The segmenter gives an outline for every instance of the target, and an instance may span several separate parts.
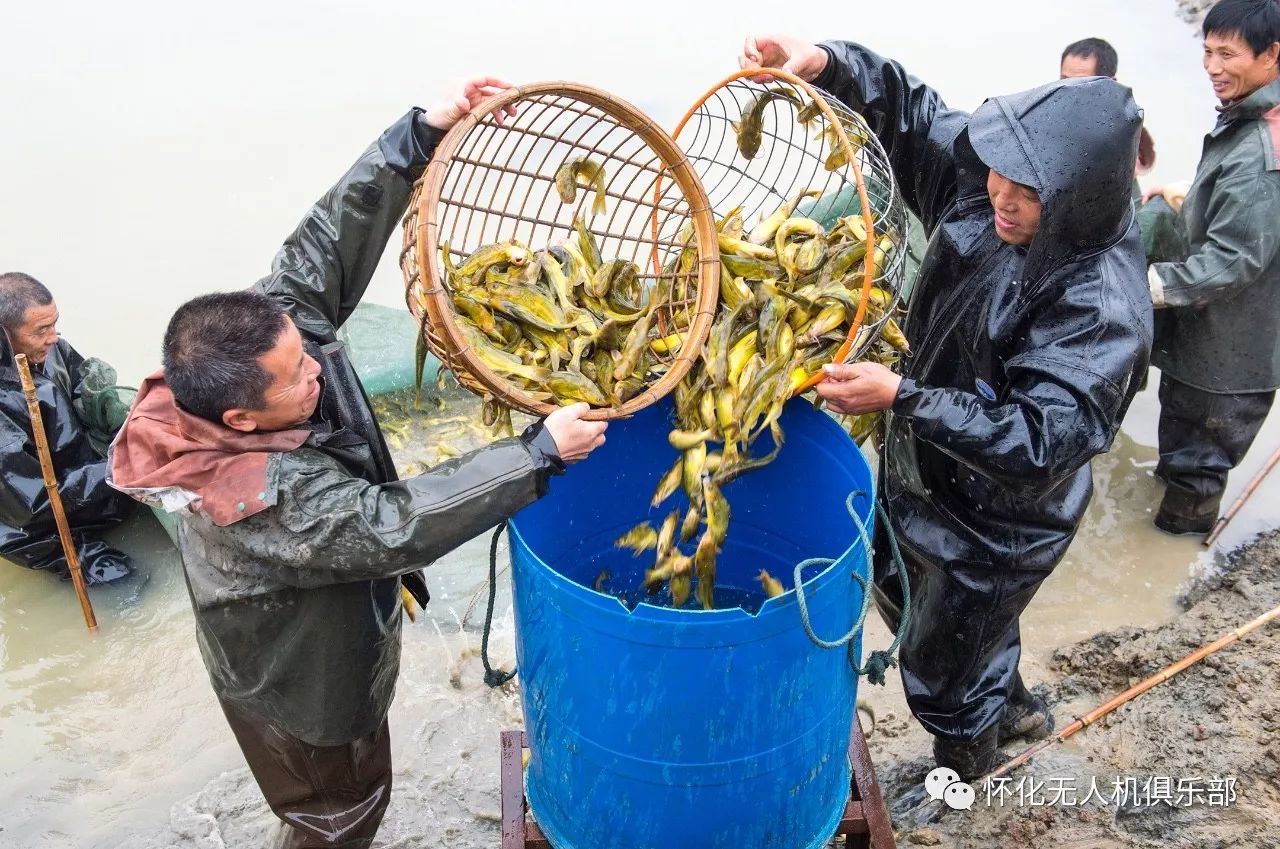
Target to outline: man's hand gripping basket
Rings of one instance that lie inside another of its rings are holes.
[[[465,387],[508,407],[543,416],[561,404],[584,399],[594,406],[588,418],[621,418],[655,402],[676,387],[704,346],[718,301],[719,266],[716,230],[705,192],[685,157],[668,135],[630,104],[591,88],[562,81],[515,87],[476,108],[445,136],[415,189],[404,224],[403,268],[409,309],[421,320],[424,342]],[[493,114],[513,105],[518,113],[499,123]]]

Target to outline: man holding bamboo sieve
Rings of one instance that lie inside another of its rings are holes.
[[[336,332],[361,299],[390,236],[404,213],[413,187],[445,131],[479,103],[507,86],[494,78],[472,80],[431,111],[413,110],[388,128],[309,212],[278,252],[270,273],[247,291],[201,296],[180,307],[170,322],[164,341],[164,370],[149,376],[112,451],[111,483],[138,498],[180,513],[180,547],[203,657],[220,704],[265,798],[283,823],[278,846],[363,849],[371,844],[389,800],[392,773],[387,715],[398,675],[402,585],[426,603],[420,569],[545,494],[550,478],[604,442],[605,422],[585,422],[586,403],[562,408],[513,439],[501,440],[411,478],[399,480],[367,398]]]
[[[875,598],[883,617],[895,628],[903,605],[884,532],[895,532],[910,576],[912,619],[901,649],[902,677],[909,707],[934,738],[934,759],[969,780],[989,772],[1000,760],[998,745],[1019,736],[1044,737],[1053,727],[1047,706],[1027,690],[1019,674],[1019,615],[1067,550],[1092,494],[1090,458],[1107,450],[1147,367],[1152,332],[1142,247],[1129,199],[1142,116],[1127,87],[1101,77],[1058,81],[1029,91],[989,99],[972,114],[948,108],[938,94],[898,65],[853,42],[813,43],[771,35],[746,39],[741,67],[781,67],[824,89],[864,116],[890,157],[899,190],[930,236],[905,329],[913,354],[894,372],[876,363],[830,366],[818,392],[836,412],[886,411],[887,423],[878,484],[892,527],[876,527]]]

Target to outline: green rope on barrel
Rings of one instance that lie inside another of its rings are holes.
[[[802,579],[804,570],[813,565],[829,566],[837,562],[830,558],[809,558],[797,564],[794,570],[793,581],[802,625],[809,639],[824,650],[848,646],[851,666],[872,684],[884,685],[886,671],[896,665],[893,653],[901,644],[911,617],[911,605],[908,578],[895,535],[883,506],[877,503],[877,510],[889,541],[892,561],[902,587],[903,601],[899,625],[893,641],[887,650],[873,650],[864,666],[859,667],[854,652],[856,639],[863,629],[871,604],[870,582],[856,571],[851,575],[862,591],[862,604],[853,628],[837,640],[827,641],[818,636],[812,626]],[[496,527],[491,539],[489,558],[489,591],[481,645],[481,658],[485,673],[484,680],[489,687],[500,687],[516,676],[518,670],[503,671],[492,668],[488,655],[488,646],[496,598],[496,561],[498,541],[507,524],[505,520]],[[861,542],[869,560],[872,555],[872,547],[865,525],[852,505],[855,498],[867,496],[865,492],[859,490],[850,493],[846,500],[846,509],[856,525]]]
[[[877,509],[889,543],[892,563],[900,581],[903,601],[898,629],[890,646],[884,650],[873,651],[864,669],[859,671],[872,683],[881,685],[885,684],[885,670],[896,665],[893,655],[900,645],[906,633],[911,617],[911,601],[909,583],[906,567],[902,559],[895,533],[889,521],[888,515],[882,504],[877,503]]]
[[[516,668],[509,671],[496,670],[491,666],[488,655],[488,646],[496,598],[496,558],[499,537],[508,524],[504,519],[496,528],[491,538],[489,558],[489,587],[486,613],[482,635],[481,658],[485,673],[484,682],[490,687],[499,687],[511,680],[517,673]]]
[[[858,667],[854,642],[863,629],[871,604],[870,582],[856,571],[851,575],[862,591],[862,604],[855,623],[848,633],[833,641],[824,640],[815,633],[810,620],[807,598],[803,586],[803,571],[810,566],[821,564],[829,567],[837,561],[830,558],[809,558],[797,564],[794,570],[793,581],[802,625],[811,642],[823,649],[833,649],[848,645],[851,664],[857,673],[866,677],[871,684],[884,685],[886,670],[896,665],[893,654],[902,641],[911,616],[908,580],[895,537],[883,507],[877,505],[888,538],[893,562],[903,589],[903,609],[895,639],[888,649],[873,651],[864,667]],[[859,490],[851,493],[846,500],[846,509],[856,526],[869,562],[872,554],[872,546],[864,524],[853,507],[854,499],[867,494]]]
[[[793,574],[793,583],[797,599],[802,625],[810,640],[823,649],[834,649],[850,644],[861,632],[870,607],[871,598],[867,580],[855,571],[852,576],[862,589],[862,605],[857,618],[851,630],[843,636],[833,641],[824,640],[816,635],[811,623],[808,608],[808,603],[803,586],[803,571],[810,566],[820,564],[828,567],[837,561],[830,558],[809,558],[797,564]],[[860,491],[854,491],[846,498],[846,507],[856,523],[861,541],[870,560],[871,544],[864,525],[857,516],[852,504],[854,499],[865,494]]]

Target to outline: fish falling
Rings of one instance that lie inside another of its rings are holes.
[[[893,315],[895,294],[873,286],[864,294],[862,286],[869,264],[872,278],[885,267],[899,240],[895,232],[880,233],[868,257],[868,232],[861,214],[837,219],[829,232],[817,221],[795,214],[802,200],[822,194],[808,188],[789,199],[745,234],[740,210],[733,210],[717,223],[722,278],[716,318],[701,357],[674,391],[676,422],[667,439],[679,455],[659,481],[650,505],[658,510],[681,489],[690,501],[686,511],[668,511],[659,529],[642,522],[614,543],[638,556],[652,551],[653,563],[643,580],[651,596],[668,586],[673,607],[684,607],[692,594],[704,610],[715,608],[716,561],[728,535],[731,510],[723,488],[741,475],[763,467],[777,457],[785,439],[779,421],[785,403],[802,390],[845,343],[865,296],[864,316],[851,348],[865,359],[892,366],[910,348]],[[805,106],[796,90],[780,84],[757,93],[733,125],[740,155],[749,161],[757,155],[762,141],[765,109],[771,102],[789,102],[799,123],[807,127],[823,116],[816,100]],[[825,170],[841,170],[869,138],[869,130],[858,119],[841,114],[837,116],[850,146],[844,145],[834,123],[826,123],[816,137],[826,142]],[[842,417],[851,437],[860,444],[877,431],[881,414]],[[768,599],[785,593],[783,582],[762,569],[757,579]],[[768,432],[773,447],[764,454],[753,448],[762,435]],[[692,555],[680,547],[697,541]]]
[[[717,221],[721,276],[716,316],[704,350],[674,391],[675,421],[668,440],[678,455],[660,478],[650,503],[657,510],[682,490],[690,507],[668,510],[658,526],[643,522],[619,537],[614,546],[653,558],[642,582],[651,597],[668,587],[673,608],[685,607],[692,599],[704,610],[715,608],[716,564],[729,532],[732,509],[723,489],[734,480],[775,460],[785,440],[779,421],[784,405],[837,354],[858,314],[866,271],[884,269],[899,241],[896,232],[880,233],[869,255],[867,226],[861,214],[838,218],[830,229],[795,212],[802,201],[822,193],[806,188],[747,230],[739,208]],[[662,270],[665,288],[645,279],[635,262],[605,258],[583,218],[574,219],[572,238],[537,252],[516,241],[485,245],[457,263],[447,242],[441,247],[446,287],[466,341],[484,364],[537,400],[560,405],[582,401],[598,407],[622,405],[667,370],[671,355],[682,347],[693,317],[689,289],[698,258],[691,225],[680,234],[679,249]],[[891,365],[910,348],[893,315],[896,294],[873,286],[866,292],[861,325],[851,348],[865,359]],[[556,190],[564,204],[575,203],[580,188],[595,189],[592,216],[604,211],[606,202],[604,168],[582,157],[567,160],[555,173]],[[758,152],[763,108],[774,99],[800,104],[795,92],[775,88],[758,96],[735,125],[742,154],[749,159]],[[509,409],[487,396],[483,421],[501,433],[513,433]],[[851,436],[860,443],[877,431],[880,416],[843,417]],[[846,149],[828,127],[827,167],[834,171],[848,162]],[[758,580],[768,598],[785,593],[784,583],[761,570]],[[862,132],[851,122],[844,129],[856,146]],[[797,115],[803,123],[818,118],[811,108]],[[767,432],[772,448],[762,452],[757,443]]]
[[[829,232],[814,220],[792,215],[801,198],[815,194],[807,189],[785,203],[744,236],[741,216],[735,211],[717,223],[722,275],[717,315],[701,357],[675,390],[675,426],[667,438],[679,455],[660,479],[650,504],[658,509],[682,489],[691,504],[684,512],[668,511],[659,529],[642,522],[614,543],[638,556],[652,551],[653,565],[646,573],[643,585],[654,596],[668,586],[673,607],[684,607],[692,594],[703,609],[713,609],[716,563],[729,531],[731,509],[723,488],[740,476],[769,464],[779,454],[785,437],[778,422],[785,404],[838,353],[858,312],[868,257],[866,224],[860,214],[839,219]],[[866,298],[864,321],[852,350],[867,348],[862,358],[891,366],[910,349],[893,315],[894,294],[872,286]],[[844,418],[852,438],[861,443],[877,429],[879,414]],[[897,240],[894,233],[883,234],[872,251],[873,275],[888,262]],[[760,582],[768,598],[783,593],[783,583],[762,570]],[[758,439],[768,432],[773,447],[764,454],[754,450]],[[692,554],[680,548],[697,540]]]

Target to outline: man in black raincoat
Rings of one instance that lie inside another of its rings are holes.
[[[44,483],[28,410],[13,355],[26,354],[30,366],[62,500],[87,584],[107,583],[130,574],[128,556],[104,543],[100,533],[125,518],[137,505],[106,483],[106,446],[123,420],[124,407],[103,410],[101,400],[117,400],[112,387],[95,384],[95,378],[108,373],[107,383],[114,383],[114,372],[100,360],[86,360],[57,332],[58,308],[49,290],[35,278],[21,272],[0,273],[0,430],[0,556],[22,566],[70,576]]]
[[[742,66],[784,66],[863,114],[888,153],[899,188],[930,236],[905,330],[913,352],[896,374],[877,364],[831,366],[819,392],[836,412],[887,411],[880,491],[910,577],[912,617],[901,651],[902,678],[910,709],[935,739],[935,759],[967,779],[985,774],[998,762],[998,743],[1020,735],[1043,736],[1053,727],[1044,703],[1030,695],[1019,676],[1019,615],[1072,541],[1092,492],[1089,458],[1108,449],[1147,366],[1153,328],[1140,243],[1129,196],[1142,116],[1128,89],[1105,77],[1058,81],[1023,93],[989,99],[972,115],[948,108],[937,93],[906,73],[901,66],[851,42],[827,42],[817,46],[792,38],[769,36],[747,40]],[[896,627],[902,601],[880,527],[875,596],[882,613]]]
[[[505,83],[486,78],[469,82],[459,94],[427,113],[414,109],[386,130],[311,210],[277,254],[270,273],[247,291],[202,296],[178,308],[165,334],[163,371],[149,376],[112,451],[111,482],[137,497],[179,512],[179,542],[202,654],[221,706],[264,796],[284,825],[279,846],[363,849],[371,844],[389,801],[392,775],[387,715],[399,670],[402,582],[425,602],[419,569],[545,494],[550,478],[603,442],[605,424],[582,420],[586,404],[563,407],[516,438],[500,440],[414,477],[398,480],[386,443],[336,330],[357,306],[443,131]]]

